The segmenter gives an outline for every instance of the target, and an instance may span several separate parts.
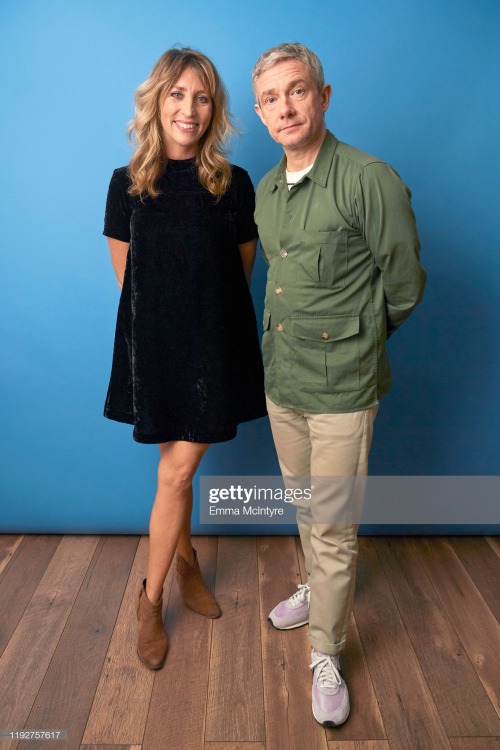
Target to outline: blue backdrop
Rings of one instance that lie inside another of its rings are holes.
[[[2,428],[1,529],[5,531],[78,532],[145,532],[155,487],[157,448],[133,443],[130,427],[107,421],[101,415],[109,375],[118,291],[101,231],[106,191],[113,168],[127,163],[130,155],[124,127],[132,115],[132,93],[164,50],[177,43],[200,49],[213,59],[227,85],[242,137],[234,143],[232,159],[247,169],[255,183],[282,155],[254,113],[249,73],[260,52],[282,41],[303,41],[319,54],[334,94],[326,122],[338,137],[391,163],[411,188],[429,279],[425,301],[389,344],[395,385],[380,409],[371,459],[372,474],[499,475],[499,372],[500,368],[498,215],[500,203],[498,185],[498,26],[500,7],[497,0],[318,0],[314,3],[254,0],[249,5],[220,0],[212,6],[201,0],[182,4],[168,0],[7,0],[0,5],[2,101],[1,135],[2,161],[0,319],[3,356],[1,370]],[[241,426],[237,440],[212,447],[203,461],[203,474],[278,474],[278,469],[267,420]],[[266,268],[259,258],[252,284],[257,314],[260,321]],[[200,527],[194,512],[195,530],[214,533],[225,527]],[[248,527],[226,529],[232,533],[254,531]]]

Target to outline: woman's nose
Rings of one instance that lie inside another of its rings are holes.
[[[182,103],[182,110],[183,114],[188,115],[192,115],[195,110],[195,98],[193,97],[185,96]]]

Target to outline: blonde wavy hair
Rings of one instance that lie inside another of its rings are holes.
[[[128,137],[135,149],[129,165],[129,173],[131,180],[129,194],[143,196],[147,194],[156,198],[160,193],[156,184],[167,163],[161,121],[161,107],[165,97],[174,86],[184,70],[189,67],[198,75],[212,100],[212,115],[210,123],[200,142],[200,146],[196,159],[199,182],[213,195],[219,197],[225,193],[231,181],[231,167],[225,155],[229,137],[236,130],[230,119],[226,90],[214,65],[205,55],[189,48],[173,48],[166,51],[155,64],[148,79],[137,88],[134,97],[136,112],[128,127]]]

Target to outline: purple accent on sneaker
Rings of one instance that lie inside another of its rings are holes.
[[[346,721],[350,711],[349,696],[346,684],[340,673],[340,660],[338,655],[328,655],[313,649],[311,667],[313,671],[312,698],[312,709],[315,719],[324,726],[338,726]]]
[[[298,587],[298,591],[288,599],[280,602],[270,613],[268,618],[274,626],[279,629],[292,629],[308,623],[309,619],[309,606],[310,588],[306,583]]]

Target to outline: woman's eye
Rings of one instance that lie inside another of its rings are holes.
[[[181,93],[176,91],[172,92],[171,91],[171,96],[175,98],[179,98],[181,97]]]
[[[206,104],[209,102],[209,98],[206,96],[198,96],[197,99],[200,103],[205,104]]]

